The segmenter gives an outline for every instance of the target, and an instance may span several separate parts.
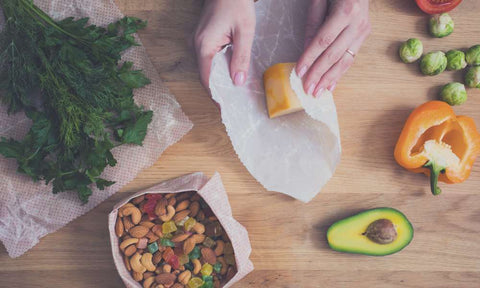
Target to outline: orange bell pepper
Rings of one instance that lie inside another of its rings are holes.
[[[472,118],[464,116],[456,116],[453,110],[447,103],[440,101],[431,101],[421,105],[413,111],[407,120],[395,148],[394,155],[399,165],[415,173],[423,173],[430,177],[431,190],[434,195],[440,194],[441,190],[437,185],[438,181],[449,183],[457,183],[465,181],[469,176],[473,164],[476,158],[480,153],[480,135]]]

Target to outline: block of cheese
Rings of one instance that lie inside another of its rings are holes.
[[[268,113],[270,118],[273,118],[303,110],[303,108],[296,94],[293,90],[290,83],[290,75],[296,63],[278,63],[267,69],[264,74],[264,83]]]

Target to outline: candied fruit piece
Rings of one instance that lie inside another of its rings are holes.
[[[207,263],[205,263],[202,267],[200,271],[203,276],[210,276],[212,274],[213,270],[213,266],[211,264]]]
[[[153,254],[159,250],[158,243],[156,242],[152,242],[154,243],[149,244],[147,247],[150,253]]]
[[[209,248],[211,248],[216,245],[216,242],[212,239],[210,237],[206,237],[203,243],[203,245]]]
[[[177,228],[174,222],[175,221],[168,221],[162,224],[162,230],[163,234],[168,234],[177,231]]]
[[[187,285],[188,285],[189,288],[197,288],[201,287],[204,283],[205,282],[201,279],[202,278],[194,277],[190,279]]]
[[[190,217],[191,218],[188,218],[184,224],[184,230],[186,231],[190,231],[197,222],[196,221],[194,218]]]

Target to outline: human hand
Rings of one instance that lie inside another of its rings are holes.
[[[333,91],[338,81],[354,62],[354,57],[369,34],[371,30],[369,19],[368,0],[311,0],[305,35],[305,51],[297,63],[296,72],[303,80],[304,88],[307,93],[317,97],[326,89]]]
[[[208,89],[210,72],[212,61],[216,53],[222,49],[225,45],[233,43],[233,53],[230,65],[230,75],[235,85],[243,85],[246,80],[250,62],[251,50],[255,29],[255,17],[254,2],[251,0],[237,0],[233,1],[225,0],[206,0],[204,6],[200,21],[194,35],[194,42],[200,74],[202,84]]]

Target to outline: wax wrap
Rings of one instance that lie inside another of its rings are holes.
[[[137,193],[118,203],[108,217],[108,221],[112,252],[115,264],[120,275],[127,288],[141,288],[142,286],[132,278],[131,274],[126,268],[124,263],[123,256],[119,248],[118,238],[115,233],[115,225],[119,208],[137,196],[145,194],[158,193],[176,193],[192,191],[197,191],[200,196],[204,199],[220,222],[231,241],[234,251],[237,268],[237,272],[233,278],[222,287],[226,288],[229,287],[241,279],[253,270],[253,265],[249,258],[251,251],[251,247],[248,236],[247,230],[233,218],[231,209],[226,192],[218,172],[210,180],[203,173],[194,173],[163,182],[148,189]]]
[[[40,238],[59,229],[76,218],[86,213],[120,189],[134,178],[143,169],[152,165],[167,147],[175,143],[192,128],[192,124],[182,111],[174,96],[166,88],[148,57],[144,47],[140,46],[128,50],[122,60],[133,61],[136,69],[142,69],[153,83],[146,87],[135,91],[135,101],[147,109],[154,111],[153,119],[142,147],[129,145],[124,145],[113,150],[114,157],[119,161],[115,167],[107,167],[102,177],[117,182],[103,191],[99,191],[95,188],[89,201],[86,205],[82,205],[76,194],[69,192],[54,195],[51,191],[51,185],[47,186],[41,183],[34,183],[31,178],[16,172],[17,166],[15,159],[6,159],[0,155],[0,172],[2,176],[0,182],[0,239],[3,243],[10,257],[18,257],[37,244]],[[35,0],[37,5],[57,20],[68,16],[81,17],[91,17],[90,23],[98,25],[104,25],[124,17],[117,6],[109,0]],[[0,137],[22,139],[31,126],[31,122],[21,113],[8,116],[5,104],[0,106]],[[0,14],[0,28],[3,19]]]
[[[296,62],[303,51],[305,24],[309,2],[304,0],[263,0],[256,3],[257,24],[249,72],[245,86],[234,86],[230,77],[229,66],[232,48],[228,47],[215,56],[209,83],[213,99],[220,104],[222,119],[237,155],[248,170],[267,190],[284,193],[305,202],[310,201],[321,189],[332,176],[340,158],[341,150],[339,130],[336,109],[331,93],[327,92],[317,99],[307,96],[299,98],[306,112],[300,112],[272,119],[268,119],[263,84],[263,73],[271,65],[282,62]],[[291,75],[291,84],[298,94],[302,89],[301,80],[295,75]]]

